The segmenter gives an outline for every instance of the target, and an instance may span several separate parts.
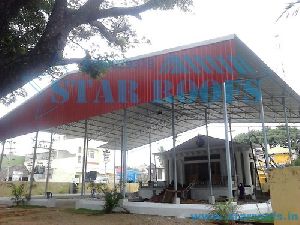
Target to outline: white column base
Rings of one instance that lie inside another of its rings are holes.
[[[120,207],[124,207],[127,202],[128,204],[128,199],[124,198],[125,199],[120,199],[119,202]]]
[[[180,204],[180,198],[176,197],[175,196],[173,203],[176,204]]]
[[[213,196],[209,196],[208,200],[209,202],[209,204],[215,204],[215,197]]]

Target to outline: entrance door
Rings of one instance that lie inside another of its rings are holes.
[[[190,164],[185,164],[185,172],[186,182],[187,184],[192,183],[203,184],[207,183],[209,178],[208,173],[208,163],[192,163]]]

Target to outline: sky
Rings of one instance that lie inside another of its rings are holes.
[[[300,95],[300,63],[298,62],[300,58],[300,32],[298,28],[300,23],[300,16],[292,16],[276,21],[289,1],[287,0],[253,0],[249,1],[233,0],[194,0],[194,5],[192,12],[186,13],[177,10],[167,11],[150,11],[142,14],[142,21],[135,18],[131,19],[133,26],[140,37],[145,36],[151,41],[151,45],[144,44],[128,51],[126,57],[132,57],[196,42],[199,42],[231,34],[235,34]],[[149,145],[144,147],[130,151],[128,155],[128,162],[130,166],[149,162],[149,158],[145,152],[149,152]],[[24,146],[33,146],[32,138],[34,134],[16,138],[16,153],[20,154],[24,154],[32,151],[32,147],[28,147],[24,150]],[[42,81],[36,80],[25,86],[28,93],[28,98],[35,94],[39,90],[49,84],[49,78]],[[199,128],[184,134],[178,135],[177,144],[178,144],[198,134],[205,134],[204,128]],[[209,133],[218,138],[224,138],[224,127],[219,124],[210,124],[209,129]],[[157,151],[159,146],[163,146],[167,149],[171,149],[172,143],[171,138],[157,143],[153,143],[152,148],[153,152]],[[0,116],[4,115],[11,110],[24,101],[24,99],[18,99],[17,103],[7,107],[0,105]],[[247,132],[247,124],[238,124],[233,126],[233,135],[243,132]],[[84,52],[79,49],[75,52],[69,53],[73,56],[83,56]],[[258,124],[250,129],[260,129],[260,125]]]

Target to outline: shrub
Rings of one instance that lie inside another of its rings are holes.
[[[297,160],[292,161],[291,165],[294,166],[300,166],[300,157],[296,159]]]
[[[105,213],[112,213],[113,209],[118,206],[120,198],[121,200],[122,198],[122,197],[121,193],[118,192],[116,186],[113,190],[107,191],[103,194],[105,194],[105,202],[104,209]]]
[[[17,205],[17,206],[22,204],[23,205],[24,205],[26,197],[26,193],[27,191],[25,185],[26,184],[20,184],[18,185],[13,183],[9,183],[8,186],[11,190],[11,195],[14,197],[10,199]]]
[[[105,201],[104,210],[105,213],[112,213],[113,209],[119,205],[119,200],[122,199],[122,195],[116,190],[118,190],[118,186],[115,186],[111,191],[109,188],[107,184],[101,183],[96,183],[90,182],[87,187],[91,190],[95,190],[98,193],[103,193]]]
[[[221,202],[217,203],[212,206],[212,211],[209,213],[213,216],[211,217],[214,218],[221,224],[234,224],[233,218],[234,220],[234,215],[236,215],[238,211],[238,207],[235,203],[234,205],[232,198],[231,200],[225,202]]]

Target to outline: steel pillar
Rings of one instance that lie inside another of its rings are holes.
[[[224,116],[225,134],[225,138],[226,156],[227,176],[228,180],[227,179],[228,187],[228,198],[230,198],[231,199],[233,197],[232,192],[232,181],[231,164],[231,160],[229,143],[228,132],[228,116],[227,112],[226,93],[226,85],[224,81],[223,84],[223,104]]]
[[[82,161],[82,171],[81,188],[81,197],[85,196],[84,195],[85,185],[85,166],[86,150],[87,134],[88,121],[86,119],[85,121],[85,125],[84,142],[83,154]]]
[[[174,190],[177,191],[177,171],[176,148],[176,142],[175,125],[175,115],[174,102],[175,100],[173,96],[172,103],[172,131],[173,147],[173,154],[174,170]],[[175,194],[175,198],[177,198],[177,194]]]
[[[268,148],[268,144],[266,131],[265,124],[265,118],[264,111],[263,100],[261,87],[260,80],[258,84],[259,85],[260,97],[260,111],[261,117],[262,129],[264,140],[264,150],[265,154],[266,168],[269,169],[269,161]]]
[[[114,187],[116,187],[116,178],[115,171],[116,173],[115,169],[116,163],[115,165],[116,155],[115,157],[116,150],[114,150],[114,160],[113,158],[114,162],[113,161],[114,170],[113,168],[114,173],[114,177],[113,184],[114,182]]]
[[[152,151],[151,138],[151,134],[149,130],[149,155],[150,153],[149,158],[150,156],[149,160],[150,164],[149,169],[149,180],[151,183],[152,179],[152,171],[151,167],[152,161]]]
[[[290,158],[292,161],[292,153],[291,142],[290,133],[288,121],[287,114],[287,110],[285,98],[282,99],[283,103],[284,110],[285,122],[286,134],[288,141],[288,145]]]
[[[86,150],[85,157],[85,162],[84,173],[86,177],[87,171],[88,157],[88,150],[89,146],[88,148],[89,144],[88,146],[89,142],[88,136],[87,134],[86,143],[86,148],[85,152]],[[86,193],[85,182],[84,185],[84,196]]]
[[[49,176],[50,170],[50,165],[52,153],[53,137],[53,132],[51,132],[51,136],[50,139],[51,137],[49,148],[48,158],[47,171],[46,183],[45,188],[45,196],[48,191]]]
[[[38,143],[37,144],[38,140],[38,136],[39,132],[38,130],[36,133],[35,139],[35,143],[33,155],[33,159],[32,168],[30,176],[30,185],[29,190],[28,199],[31,199],[32,190],[33,186],[34,172],[34,170],[36,158],[37,147]]]
[[[207,146],[208,162],[208,166],[209,180],[209,184],[210,196],[213,196],[212,180],[211,171],[211,158],[210,143],[208,129],[208,120],[207,109],[205,109],[205,124],[206,130]]]
[[[235,182],[234,186],[238,187],[237,180],[237,172],[236,165],[235,154],[234,143],[232,135],[232,127],[231,118],[229,118],[229,125],[230,141],[230,149],[232,164],[232,166],[234,174],[234,184]],[[236,190],[234,198],[235,197],[237,197],[237,192]]]
[[[2,150],[0,158],[0,172],[1,170],[3,159],[5,147],[5,142],[7,141],[2,141]]]
[[[123,147],[122,151],[123,167],[123,185],[122,192],[123,198],[126,198],[126,192],[127,174],[126,156],[127,152],[127,111],[128,110],[124,109],[123,126],[122,132],[123,138]]]

